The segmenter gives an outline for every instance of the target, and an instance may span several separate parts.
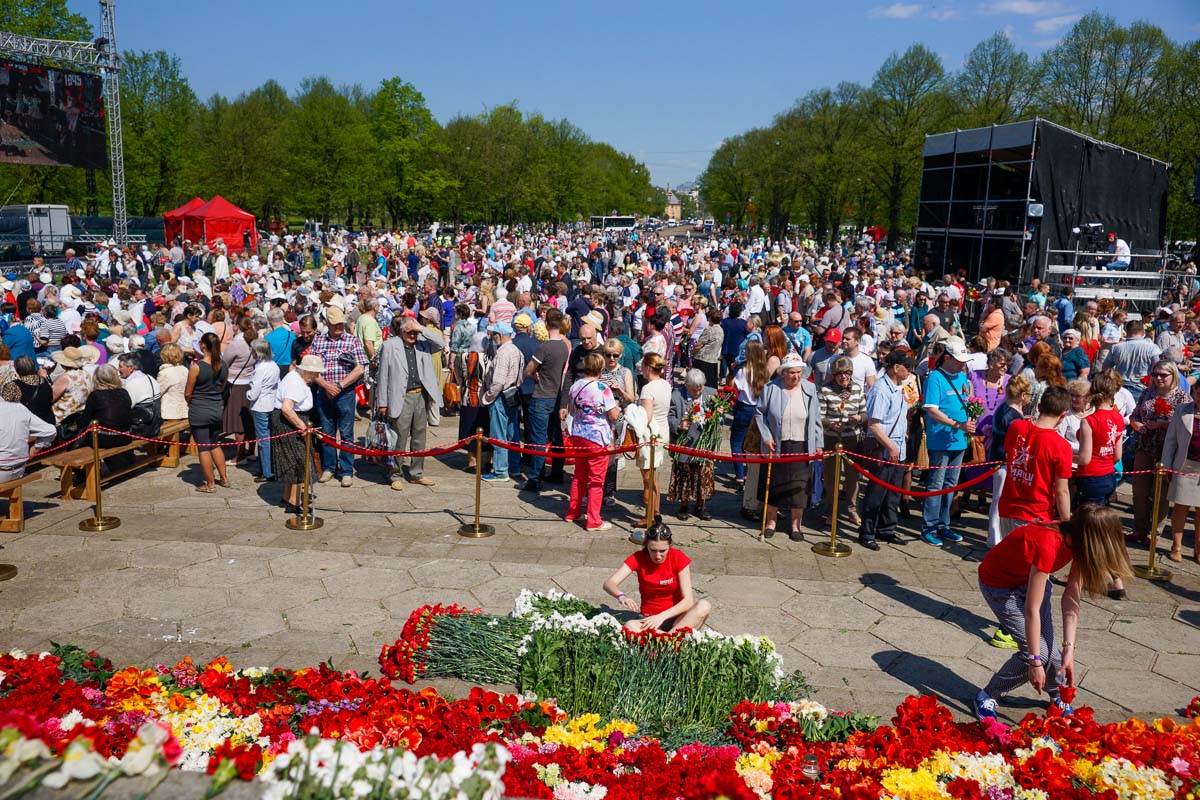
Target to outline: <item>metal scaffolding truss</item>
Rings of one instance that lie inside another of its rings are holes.
[[[115,0],[99,0],[101,11],[101,36],[93,42],[64,41],[25,36],[0,31],[0,54],[28,60],[45,61],[99,72],[103,76],[111,177],[113,189],[113,239],[122,246],[128,242],[128,219],[127,215],[119,86],[120,56],[116,46],[115,25]]]

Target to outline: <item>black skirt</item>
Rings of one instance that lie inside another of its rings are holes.
[[[304,482],[305,443],[303,435],[293,435],[271,440],[272,469],[278,481],[289,484],[300,484]],[[280,410],[273,410],[270,417],[270,435],[276,436],[296,432],[296,428],[284,419]]]
[[[812,461],[796,461],[798,462],[774,463],[770,470],[770,491],[768,497],[766,493],[767,464],[760,465],[757,492],[757,499],[782,510],[803,509],[807,507],[811,489]],[[807,443],[786,440],[780,443],[781,450],[780,455],[794,455],[808,453]]]

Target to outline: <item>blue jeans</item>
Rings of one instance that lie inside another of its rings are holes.
[[[322,391],[316,391],[317,407],[321,428],[327,437],[338,436],[344,444],[354,444],[354,428],[356,395],[353,389],[348,389],[335,398],[330,398]],[[322,467],[337,477],[353,476],[353,453],[338,450],[326,440],[322,445]]]
[[[562,446],[561,425],[557,417],[556,408],[557,402],[556,398],[535,398],[530,399],[530,423],[533,446],[544,447],[548,444]],[[540,481],[546,457],[542,455],[534,455],[529,475],[531,479]],[[561,476],[563,468],[560,461],[558,466],[552,464],[552,472],[556,470]]]
[[[498,397],[489,407],[489,434],[492,439],[520,443],[518,408],[509,411],[502,398]],[[492,472],[498,476],[507,476],[520,470],[520,452],[496,446],[493,458]]]
[[[1086,502],[1091,502],[1104,506],[1108,506],[1109,498],[1116,490],[1117,480],[1115,472],[1100,476],[1084,476],[1075,478],[1076,488],[1076,493],[1073,503],[1076,507]]]
[[[927,471],[926,486],[927,491],[937,491],[946,486],[952,486],[958,483],[965,450],[929,450],[929,460],[931,469]],[[922,533],[930,533],[937,534],[942,531],[950,530],[950,509],[955,493],[951,492],[947,494],[926,498],[924,504]],[[936,468],[940,466],[948,467],[943,469]]]
[[[271,443],[267,438],[270,434],[269,428],[270,412],[251,411],[256,438],[260,440],[257,445],[260,464],[260,472],[263,477],[273,478],[271,455]]]
[[[733,453],[742,453],[746,436],[749,426],[753,423],[757,406],[738,402],[735,406],[731,425],[730,446]],[[744,462],[738,461],[735,464],[735,473],[738,480],[746,477],[747,466]]]

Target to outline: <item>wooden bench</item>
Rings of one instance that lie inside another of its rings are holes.
[[[81,499],[95,501],[101,484],[150,466],[159,466],[165,461],[166,454],[161,452],[157,443],[134,439],[123,445],[100,449],[99,453],[101,461],[122,453],[129,453],[144,447],[147,452],[135,456],[130,464],[114,469],[110,467],[108,472],[102,475],[96,468],[92,448],[88,447],[50,454],[42,463],[60,468],[60,490],[63,499]],[[82,473],[84,480],[80,485],[75,482],[76,473]]]
[[[170,442],[160,466],[174,468],[179,465],[182,446],[181,442],[182,434],[190,428],[188,420],[171,420],[163,422],[158,438]],[[192,448],[189,446],[189,454]]]
[[[7,516],[0,520],[0,532],[11,533],[19,533],[23,531],[25,520],[23,501],[23,486],[40,479],[40,472],[25,476],[0,483],[0,499],[7,499],[9,503]]]

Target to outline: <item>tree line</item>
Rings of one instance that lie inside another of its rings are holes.
[[[592,139],[571,122],[523,112],[515,102],[438,124],[417,87],[395,76],[368,90],[359,85],[335,86],[326,77],[306,78],[292,94],[274,80],[231,99],[218,94],[202,101],[195,96],[178,58],[162,51],[123,53],[120,81],[128,214],[153,217],[196,195],[208,198],[217,193],[266,220],[302,217],[352,226],[420,224],[432,220],[492,223],[565,222],[605,213],[661,213],[665,195],[651,186],[647,166],[609,145]],[[0,196],[12,203],[65,203],[80,211],[91,203],[108,212],[112,190],[106,174],[95,173],[92,187],[84,170],[0,164]],[[0,29],[35,36],[88,40],[94,37],[86,18],[66,11],[65,0],[13,0],[13,6],[0,11]]]
[[[924,135],[1041,117],[1080,132],[1172,163],[1168,216],[1168,239],[1195,238],[1200,230],[1200,214],[1192,201],[1194,169],[1200,156],[1200,40],[1180,45],[1147,21],[1120,27],[1111,17],[1094,12],[1080,18],[1063,38],[1036,59],[1017,48],[1003,32],[976,44],[958,71],[949,71],[936,54],[920,43],[887,57],[868,86],[848,82],[810,92],[774,118],[771,124],[730,137],[716,150],[698,181],[702,199],[714,217],[780,237],[792,224],[804,227],[820,241],[833,241],[843,225],[887,227],[889,247],[914,230]]]

